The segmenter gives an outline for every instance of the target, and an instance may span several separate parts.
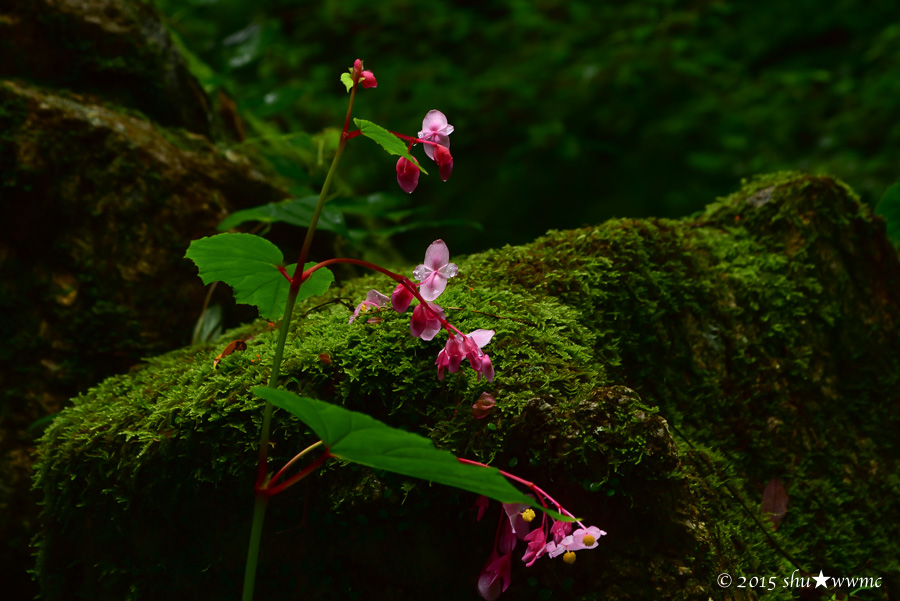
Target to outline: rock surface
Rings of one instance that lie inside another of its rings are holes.
[[[529,569],[517,561],[506,598],[639,599],[798,598],[816,590],[782,583],[790,574],[878,577],[877,599],[899,597],[900,452],[895,433],[900,421],[900,264],[879,220],[839,181],[799,174],[780,174],[757,179],[695,218],[679,220],[614,220],[593,228],[551,233],[527,246],[508,247],[458,260],[460,272],[440,299],[452,322],[464,331],[487,327],[497,332],[488,349],[498,373],[494,383],[478,382],[471,370],[438,382],[433,364],[443,338],[427,343],[409,338],[409,316],[384,311],[380,323],[348,323],[348,309],[316,299],[300,309],[285,356],[285,385],[431,437],[442,448],[503,467],[536,482],[585,519],[609,532],[596,550],[580,553],[574,566],[543,559]],[[213,371],[211,362],[224,344],[163,354],[132,374],[113,377],[78,398],[49,428],[42,441],[36,483],[44,499],[38,568],[43,599],[109,599],[230,598],[238,596],[249,526],[256,441],[262,406],[247,390],[265,380],[276,334],[256,323],[227,336],[249,338],[247,351],[230,355]],[[489,553],[495,524],[475,523],[469,494],[335,462],[270,503],[257,595],[270,599],[321,599],[476,598],[475,580]],[[278,411],[273,439],[273,469],[313,441],[301,423]],[[767,482],[782,481],[788,505],[776,531],[761,510]],[[715,579],[723,572],[739,577],[776,576],[776,590],[721,588]],[[365,278],[328,293],[356,303],[370,287],[389,289],[384,279]],[[498,402],[488,417],[474,420],[468,408],[484,390]]]
[[[28,495],[34,435],[25,430],[38,419],[56,413],[70,397],[110,375],[126,371],[140,359],[187,344],[206,295],[183,254],[192,239],[215,233],[219,221],[232,210],[283,198],[285,194],[244,156],[217,148],[208,137],[211,122],[205,94],[186,69],[153,8],[144,2],[120,0],[13,0],[0,5],[0,222],[5,228],[0,244],[0,336],[0,481],[0,562],[19,579],[5,585],[5,594],[25,599],[34,597],[25,571],[32,563],[28,546],[37,509]]]

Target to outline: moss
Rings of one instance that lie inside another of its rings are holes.
[[[439,446],[504,467],[531,479],[610,533],[596,551],[580,554],[574,571],[556,561],[515,568],[509,598],[538,598],[563,589],[573,598],[719,598],[716,574],[789,576],[794,569],[843,575],[882,576],[891,595],[896,596],[900,549],[888,524],[900,523],[900,449],[893,434],[898,422],[900,267],[879,223],[839,181],[799,174],[779,174],[754,181],[691,220],[613,220],[593,228],[551,233],[533,243],[466,257],[440,303],[462,331],[489,327],[497,332],[488,349],[499,374],[493,383],[479,382],[470,369],[438,382],[433,361],[442,344],[410,339],[407,316],[382,311],[381,320],[346,324],[350,312],[342,304],[304,304],[285,353],[285,387],[335,402],[432,437]],[[224,597],[238,587],[261,406],[246,390],[265,380],[275,337],[262,323],[229,333],[218,345],[183,350],[156,358],[136,373],[109,379],[83,395],[53,423],[43,440],[36,482],[45,497],[38,567],[44,596],[158,599],[177,589]],[[331,464],[304,486],[272,501],[262,567],[267,597],[288,597],[301,588],[308,598],[397,598],[428,591],[431,598],[471,597],[478,568],[487,558],[493,527],[471,523],[468,495],[365,469]],[[791,508],[776,533],[758,513],[763,486],[774,477],[786,482]],[[311,440],[303,425],[279,412],[274,433],[273,467]],[[388,287],[382,279],[362,277],[327,295],[354,304],[372,287]],[[499,405],[488,417],[475,421],[468,408],[483,390],[493,393]],[[247,351],[229,356],[213,371],[212,360],[228,340],[249,337]],[[780,587],[775,591],[737,592],[792,599],[799,591]],[[389,551],[404,558],[400,568],[371,560]],[[348,570],[370,585],[360,592],[341,578]]]

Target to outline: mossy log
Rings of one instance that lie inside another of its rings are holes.
[[[438,382],[433,362],[443,343],[410,338],[408,316],[383,310],[380,321],[347,323],[350,311],[340,304],[311,300],[297,313],[286,353],[284,387],[334,402],[431,437],[442,448],[506,468],[540,484],[572,510],[610,533],[573,565],[542,558],[531,569],[516,561],[508,599],[640,599],[789,599],[820,592],[781,581],[816,574],[878,578],[870,599],[900,598],[900,445],[896,434],[900,419],[900,264],[879,220],[841,183],[827,177],[781,174],[759,178],[696,216],[680,220],[614,220],[592,228],[550,233],[526,246],[508,247],[464,258],[440,303],[460,330],[495,329],[488,351],[498,372],[494,382],[477,381],[471,369]],[[138,372],[111,378],[81,396],[58,417],[42,439],[35,483],[44,497],[37,567],[43,599],[236,599],[248,535],[261,404],[247,389],[266,380],[276,336],[263,324],[252,324],[215,345],[184,349],[150,360]],[[268,599],[476,599],[476,576],[489,554],[495,523],[475,523],[471,494],[335,462],[270,502],[257,596]],[[272,467],[276,467],[314,440],[300,422],[276,411]],[[765,487],[775,480],[785,485],[787,508],[778,525],[760,510]],[[349,282],[326,297],[356,304],[372,286],[387,291],[391,282],[374,277]],[[490,416],[476,420],[468,407],[486,390],[499,401]],[[212,361],[229,339],[247,337],[248,350],[230,355],[214,370]],[[737,588],[740,577],[777,577],[777,588]],[[730,590],[716,584],[722,571],[736,579]]]

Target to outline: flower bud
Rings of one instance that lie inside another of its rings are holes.
[[[447,181],[451,174],[453,167],[453,158],[448,148],[442,145],[437,145],[433,147],[433,158],[438,165],[440,170],[440,175],[443,181]]]
[[[391,303],[394,310],[399,313],[405,312],[414,298],[414,294],[402,283],[396,286],[391,296]]]
[[[397,179],[399,185],[406,193],[412,193],[417,185],[420,173],[419,167],[404,157],[400,157],[396,165]]]
[[[377,87],[377,82],[375,76],[370,70],[366,70],[362,71],[360,80],[363,87],[366,88],[373,88]]]

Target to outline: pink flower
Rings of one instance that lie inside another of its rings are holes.
[[[373,73],[369,69],[361,72],[360,82],[364,88],[377,88],[377,81]]]
[[[438,164],[442,181],[447,181],[452,173],[453,165],[453,159],[448,149],[444,146],[440,145],[433,147],[433,157],[436,163]],[[426,148],[431,148],[430,146],[426,145]]]
[[[496,402],[493,396],[486,392],[483,392],[472,407],[472,415],[477,419],[481,419],[487,416],[495,406]]]
[[[597,541],[601,536],[606,535],[605,531],[601,530],[595,526],[591,526],[587,528],[580,528],[570,535],[565,537],[548,555],[552,558],[567,552],[594,548],[598,545]]]
[[[555,544],[559,544],[563,539],[571,533],[572,529],[572,522],[555,521],[549,530]]]
[[[408,193],[412,193],[417,186],[420,174],[419,167],[404,157],[400,157],[396,165],[397,178],[398,184],[402,190]]]
[[[428,112],[423,120],[422,129],[418,134],[418,139],[431,141],[444,147],[449,149],[449,135],[454,132],[454,127],[448,124],[447,117],[440,111],[436,110],[432,110]],[[431,145],[425,144],[424,149],[429,158],[436,160],[434,156],[434,149]]]
[[[478,585],[479,594],[487,601],[494,601],[499,597],[500,593],[506,590],[510,584],[511,576],[511,552],[498,557],[495,550],[483,568],[479,576]]]
[[[539,528],[534,530],[525,536],[524,540],[529,541],[526,552],[522,559],[526,563],[526,567],[530,567],[535,561],[548,552],[548,546],[555,544],[551,542],[547,543],[543,528]]]
[[[414,294],[403,284],[401,283],[397,285],[392,293],[391,298],[392,307],[396,312],[401,313],[405,312],[414,298]]]
[[[419,337],[426,341],[430,341],[442,329],[441,319],[445,317],[441,307],[432,303],[428,303],[427,308],[426,305],[420,304],[415,307],[410,323],[410,329],[412,337]]]
[[[458,272],[458,265],[449,262],[449,250],[445,243],[440,239],[433,242],[426,251],[424,263],[416,267],[413,276],[421,282],[420,293],[426,301],[435,301],[446,288],[447,279],[456,276]]]
[[[361,312],[366,312],[373,309],[377,310],[385,306],[388,300],[388,297],[374,289],[372,289],[367,294],[366,299],[359,304],[350,318],[349,322],[351,325]]]
[[[525,538],[532,528],[522,517],[522,512],[530,507],[528,504],[510,504],[504,503],[502,505],[507,517],[507,522],[502,525],[499,543],[499,549],[501,553],[511,553],[516,544],[517,540],[525,540]]]
[[[436,361],[438,368],[438,379],[443,380],[445,368],[454,374],[458,369],[463,359],[468,359],[475,371],[479,373],[479,381],[482,375],[490,382],[494,377],[494,371],[489,357],[480,349],[489,343],[494,334],[494,330],[486,330],[478,329],[465,336],[453,335],[449,337],[444,349],[440,352]]]
[[[364,88],[373,88],[377,87],[377,81],[372,71],[367,70],[363,70],[363,61],[360,59],[355,59],[352,71],[353,82],[361,83]]]

